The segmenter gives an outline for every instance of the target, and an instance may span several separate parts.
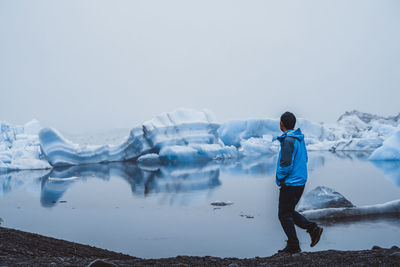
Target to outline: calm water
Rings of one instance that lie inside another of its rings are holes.
[[[90,165],[45,171],[26,171],[0,175],[0,216],[3,220],[3,226],[96,246],[141,257],[164,257],[180,255],[202,255],[248,257],[271,255],[284,246],[285,237],[277,218],[277,207],[278,189],[274,182],[275,157],[236,163],[212,163],[200,166],[167,166],[150,169],[143,169],[134,164],[108,164]],[[310,174],[305,193],[320,185],[331,187],[341,193],[356,205],[377,204],[400,198],[400,163],[383,163],[375,165],[368,161],[365,154],[338,154],[311,152],[309,166]],[[375,245],[386,247],[400,244],[400,221],[393,219],[327,225],[319,245],[310,250],[308,236],[303,230],[298,231],[303,250],[310,251],[330,249],[368,249]],[[232,201],[233,205],[216,209],[209,204],[215,200]],[[247,218],[240,215],[249,215],[255,218]]]

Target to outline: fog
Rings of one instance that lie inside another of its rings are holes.
[[[52,126],[63,131],[75,132],[111,128],[132,127],[162,112],[181,107],[211,109],[220,121],[237,118],[277,117],[286,110],[315,121],[334,122],[344,111],[353,109],[385,115],[393,115],[399,113],[400,85],[400,1],[186,1],[28,1],[0,0],[0,119],[15,124],[22,124],[35,117],[44,126]]]

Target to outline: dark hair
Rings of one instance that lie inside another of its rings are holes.
[[[281,115],[280,119],[287,130],[290,130],[294,128],[296,123],[296,118],[294,114],[290,112],[286,112]]]

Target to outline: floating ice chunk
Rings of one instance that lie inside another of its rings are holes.
[[[330,208],[310,210],[303,211],[302,214],[306,217],[311,220],[320,220],[324,221],[335,220],[343,220],[355,218],[376,217],[390,215],[400,216],[400,200],[396,200],[388,202],[381,204],[371,205],[358,207],[338,208]]]
[[[375,161],[380,160],[395,161],[393,160],[399,161],[400,159],[400,130],[399,130],[394,133],[394,134],[384,141],[383,145],[374,151],[371,155],[369,159]]]
[[[298,210],[301,211],[304,216],[311,220],[320,220],[324,221],[335,220],[344,220],[359,217],[359,218],[375,216],[380,216],[393,215],[400,216],[400,200],[396,200],[381,204],[356,207],[341,194],[327,187],[319,186],[303,197],[299,205]]]
[[[143,124],[143,130],[147,140],[148,140],[152,147],[158,152],[163,148],[169,146],[176,146],[174,145],[182,146],[190,144],[216,144],[220,143],[217,133],[217,129],[219,128],[219,124],[215,122],[214,116],[208,111],[198,111],[190,109],[179,109],[168,113],[164,113]]]
[[[299,204],[298,209],[299,211],[316,209],[331,208],[354,207],[354,205],[342,195],[330,188],[323,186],[318,186],[307,194],[308,195],[303,196]]]
[[[52,166],[63,166],[83,164],[104,162],[123,161],[133,159],[150,150],[150,147],[143,136],[141,128],[137,127],[132,129],[128,138],[125,142],[120,145],[116,146],[107,145],[103,146],[80,146],[64,139],[60,133],[54,129],[50,128],[45,128],[40,131],[39,136],[42,150]]]

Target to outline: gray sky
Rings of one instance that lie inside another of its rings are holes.
[[[333,122],[343,111],[355,109],[384,115],[397,114],[400,110],[400,1],[347,1],[217,1],[163,1],[81,1],[30,1],[0,0],[0,120],[6,120],[14,124],[22,124],[35,117],[44,126],[52,126],[61,130],[74,132],[119,127],[131,127],[160,113],[182,107],[211,109],[220,121],[236,118],[249,118],[278,117],[285,109],[315,121]]]

